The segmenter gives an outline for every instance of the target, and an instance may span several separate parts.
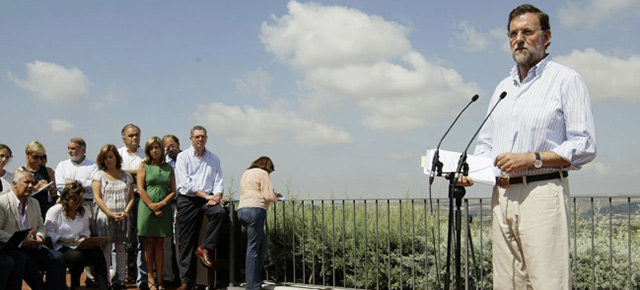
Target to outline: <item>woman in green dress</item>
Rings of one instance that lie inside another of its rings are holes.
[[[175,198],[175,181],[173,169],[165,160],[165,152],[160,138],[154,136],[149,139],[145,146],[145,159],[138,169],[137,178],[137,186],[141,201],[138,208],[138,218],[137,223],[138,235],[143,238],[145,263],[147,268],[148,281],[149,289],[165,289],[163,285],[163,239],[171,236],[172,232],[173,215],[169,203]],[[157,279],[153,275],[154,263]]]

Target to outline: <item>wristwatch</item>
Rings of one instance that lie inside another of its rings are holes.
[[[541,157],[539,153],[537,152],[535,152],[535,160],[533,164],[536,169],[538,169],[542,167],[543,163],[541,159]]]

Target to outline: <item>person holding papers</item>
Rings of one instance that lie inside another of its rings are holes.
[[[55,176],[54,171],[45,166],[46,154],[45,147],[37,141],[33,141],[28,144],[25,150],[26,156],[26,164],[15,171],[25,171],[31,173],[35,182],[33,186],[34,190],[32,196],[38,201],[41,212],[41,218],[44,219],[48,208],[54,203],[57,198],[57,189],[55,185]]]
[[[63,189],[58,203],[53,206],[48,210],[44,224],[47,234],[52,240],[54,249],[63,253],[65,261],[69,269],[71,276],[71,289],[77,289],[80,285],[80,277],[85,266],[92,266],[94,270],[94,277],[99,289],[108,289],[106,263],[104,256],[100,248],[75,249],[81,242],[90,236],[89,208],[83,205],[85,190],[81,183],[73,182],[66,185]]]
[[[268,245],[267,237],[264,228],[267,217],[267,212],[270,203],[275,203],[280,195],[274,192],[269,174],[275,170],[273,163],[269,157],[263,156],[254,161],[242,176],[240,182],[241,190],[240,201],[238,207],[238,217],[241,222],[247,229],[247,235],[248,241],[246,253],[245,274],[246,289],[262,289],[264,262],[266,256]]]
[[[490,103],[490,109],[505,91],[508,96],[497,106],[478,136],[475,155],[491,158],[500,173],[497,177],[492,196],[493,254],[493,275],[494,289],[571,289],[569,199],[568,170],[577,170],[594,159],[596,155],[596,135],[589,94],[584,81],[575,71],[555,62],[546,51],[551,42],[551,32],[548,15],[532,5],[524,4],[511,11],[508,18],[507,35],[516,65],[505,79],[497,85]],[[473,184],[473,180],[463,176],[459,183],[466,186]]]

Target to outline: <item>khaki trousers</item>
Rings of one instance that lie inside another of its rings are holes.
[[[494,187],[492,198],[493,277],[494,289],[567,289],[571,289],[570,251],[569,206],[569,195],[568,178],[564,178],[512,185],[508,188]]]

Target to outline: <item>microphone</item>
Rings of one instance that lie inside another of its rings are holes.
[[[507,93],[506,91],[503,91],[500,95],[498,100],[487,115],[484,120],[471,139],[463,152],[460,157],[453,184],[456,184],[463,166],[465,166],[465,171],[469,172],[468,171],[468,165],[466,164],[467,154],[468,149],[472,143],[473,141],[477,136],[484,125],[495,109],[500,102],[506,97]]]
[[[457,121],[463,112],[474,102],[478,100],[479,97],[476,93],[471,99],[469,103],[463,108],[446,131],[440,140],[434,154],[432,162],[432,167],[430,172],[429,183],[430,186],[433,183],[435,175],[437,169],[439,173],[442,169],[442,164],[439,160],[439,149],[444,139]]]

